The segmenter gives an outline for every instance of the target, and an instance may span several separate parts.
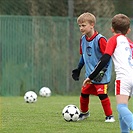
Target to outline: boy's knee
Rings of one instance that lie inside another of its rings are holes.
[[[89,94],[85,94],[81,93],[81,96],[84,98],[88,98],[89,96]]]
[[[99,94],[98,96],[100,100],[103,100],[107,98],[109,96],[106,94]]]

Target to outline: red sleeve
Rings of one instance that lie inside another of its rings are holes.
[[[80,38],[80,52],[81,56],[82,54],[81,42],[82,40]]]
[[[99,45],[101,53],[104,54],[107,42],[105,38],[101,37],[99,40]]]
[[[116,47],[117,43],[116,39],[117,37],[118,36],[114,36],[110,38],[107,42],[106,51],[105,49],[105,54],[109,54],[111,56],[113,53]]]

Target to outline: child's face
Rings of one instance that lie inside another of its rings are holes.
[[[91,34],[92,32],[93,30],[94,32],[94,24],[90,24],[89,22],[85,21],[86,22],[78,23],[80,31],[83,35],[87,35],[87,36]]]

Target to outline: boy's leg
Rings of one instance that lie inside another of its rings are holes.
[[[93,84],[87,84],[84,86],[82,86],[80,100],[80,108],[81,112],[85,113],[86,112],[89,110],[89,96],[90,94],[95,95],[97,94]]]
[[[102,106],[105,114],[106,115],[105,120],[105,122],[115,122],[115,120],[112,114],[111,104],[110,103],[110,99],[107,97],[106,99],[102,100],[101,101]]]
[[[120,124],[124,122],[125,122],[125,123],[128,127],[129,129],[133,131],[133,114],[128,108],[128,102],[130,98],[130,97],[132,94],[133,89],[132,86],[132,77],[129,77],[129,80],[128,77],[127,77],[126,81],[125,78],[120,80],[116,80],[115,83],[115,92],[117,105],[117,109],[118,113],[121,117],[120,122]],[[121,131],[123,127],[122,126],[121,124]]]
[[[110,99],[109,99],[107,94],[104,95],[107,97],[102,100],[100,99],[101,100],[101,102],[104,112],[106,116],[111,116],[112,115],[112,111],[110,101]],[[100,98],[100,95],[99,97]]]
[[[127,125],[123,120],[120,114],[119,115],[119,121],[120,125],[121,133],[130,133],[129,129]]]
[[[105,122],[114,122],[115,120],[113,116],[112,115],[112,110],[110,100],[107,94],[107,84],[103,85],[95,85],[96,91],[97,89],[97,93],[99,97],[99,98],[101,101],[102,106],[105,114],[106,118]]]
[[[85,94],[82,94],[81,92],[80,101],[80,108],[81,112],[86,113],[89,109],[89,95]]]
[[[90,116],[89,111],[89,95],[91,94],[96,95],[96,91],[94,87],[93,88],[93,84],[87,84],[87,85],[82,87],[81,91],[80,102],[80,110],[81,112],[79,120],[82,120]]]
[[[125,123],[129,129],[133,131],[133,114],[132,113],[128,108],[126,104],[118,104],[117,107],[118,112],[121,117],[122,118],[118,120],[120,120],[120,124],[124,122],[125,122]],[[122,127],[122,125],[120,126]],[[122,130],[122,128],[120,129]]]

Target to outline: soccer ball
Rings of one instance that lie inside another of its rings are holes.
[[[24,98],[25,102],[28,103],[33,103],[37,101],[37,94],[33,91],[29,91],[25,93]]]
[[[77,121],[79,117],[80,113],[80,112],[77,106],[75,105],[67,105],[67,107],[66,105],[62,111],[62,114],[65,120],[69,122],[72,121]]]
[[[39,92],[39,95],[43,97],[50,97],[51,95],[51,90],[47,87],[42,87]]]

